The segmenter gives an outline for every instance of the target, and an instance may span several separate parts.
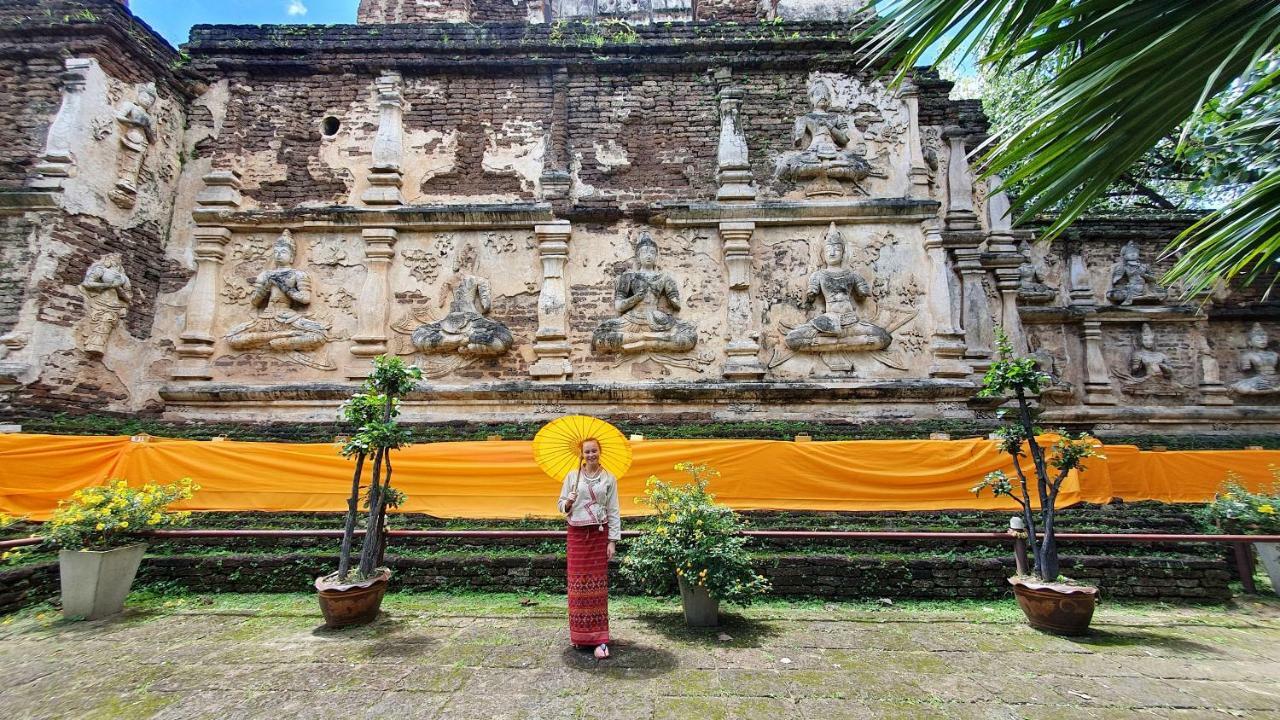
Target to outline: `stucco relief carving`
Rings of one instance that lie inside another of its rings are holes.
[[[307,273],[294,267],[296,259],[296,245],[289,230],[285,230],[272,247],[272,267],[260,273],[252,282],[251,305],[259,310],[258,317],[235,326],[225,335],[230,349],[242,351],[256,350],[282,354],[286,361],[330,371],[335,367],[328,358],[308,354],[324,347],[328,341],[327,325],[304,314],[313,301],[312,280]]]
[[[1149,324],[1143,323],[1138,338],[1138,344],[1130,353],[1127,364],[1128,372],[1115,371],[1115,376],[1122,381],[1122,390],[1125,394],[1139,396],[1151,396],[1180,395],[1186,392],[1186,388],[1174,381],[1174,370],[1167,355],[1157,348],[1155,332]]]
[[[117,206],[127,209],[136,205],[139,176],[147,151],[156,138],[154,120],[150,112],[157,99],[154,87],[149,85],[139,92],[137,102],[127,101],[122,103],[115,119],[118,125],[120,146],[117,164],[117,178],[115,186],[109,196]]]
[[[88,269],[80,287],[85,299],[85,315],[78,329],[77,338],[79,347],[87,354],[94,357],[102,355],[114,329],[127,313],[133,298],[132,285],[123,268],[121,255],[112,253],[94,262]]]
[[[797,150],[783,154],[777,161],[776,176],[785,181],[804,184],[804,194],[808,197],[841,196],[852,194],[867,195],[868,191],[861,183],[869,177],[884,175],[873,168],[867,157],[866,139],[862,132],[843,115],[832,111],[832,89],[825,78],[815,78],[810,87],[809,95],[812,111],[795,119],[793,131],[793,145]]]
[[[1027,334],[1029,357],[1035,360],[1038,369],[1050,376],[1050,382],[1041,391],[1041,399],[1061,404],[1069,402],[1076,396],[1076,387],[1065,379],[1065,368],[1067,364],[1066,352],[1061,346],[1061,331],[1055,332],[1056,342],[1035,334]]]
[[[876,351],[886,349],[891,341],[890,333],[884,328],[862,319],[858,311],[858,304],[872,297],[871,286],[865,278],[845,266],[845,240],[832,222],[825,238],[823,256],[825,267],[810,275],[804,301],[805,307],[812,307],[821,298],[825,309],[811,320],[792,329],[786,334],[785,343],[791,351],[833,353]]]
[[[442,318],[422,323],[411,333],[411,342],[418,351],[427,355],[457,354],[466,357],[491,357],[505,354],[515,342],[506,325],[486,317],[493,306],[490,281],[476,274],[477,255],[473,246],[463,248],[455,265],[452,277],[441,286],[436,305],[449,310]]]
[[[1122,247],[1120,261],[1114,265],[1111,275],[1111,284],[1107,296],[1112,303],[1125,306],[1135,304],[1159,304],[1165,302],[1168,290],[1158,284],[1156,276],[1152,272],[1149,265],[1140,260],[1141,252],[1137,243],[1130,241]]]
[[[1058,288],[1048,284],[1042,271],[1032,254],[1028,243],[1024,240],[1021,244],[1020,251],[1025,259],[1018,269],[1018,277],[1017,298],[1020,303],[1029,304],[1047,304],[1055,301],[1058,296]]]
[[[615,286],[614,307],[620,317],[603,320],[593,332],[592,346],[596,351],[608,353],[684,353],[693,349],[699,339],[696,325],[675,317],[682,307],[680,292],[674,277],[657,268],[659,251],[656,243],[648,232],[642,232],[635,246],[636,269],[622,273]]]
[[[1277,366],[1280,361],[1280,354],[1268,348],[1270,343],[1269,336],[1260,323],[1254,323],[1247,338],[1248,346],[1239,353],[1238,368],[1246,376],[1229,386],[1232,392],[1238,395],[1255,396],[1280,394],[1280,379],[1277,375]]]

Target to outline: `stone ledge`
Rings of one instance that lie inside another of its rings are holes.
[[[907,399],[924,401],[968,399],[976,393],[979,386],[966,380],[914,379],[896,381],[878,380],[833,383],[701,382],[678,384],[654,383],[540,383],[528,382],[486,383],[471,385],[420,385],[404,397],[407,405],[422,402],[456,401],[477,402],[488,401],[540,403],[573,401],[622,402],[629,400],[660,401],[697,401],[727,403],[750,401],[801,401],[898,400]],[[184,383],[163,386],[160,392],[165,401],[187,403],[302,401],[337,402],[345,400],[361,386],[355,383],[318,383],[275,385],[256,385],[225,383]]]
[[[1274,424],[1280,429],[1280,406],[1251,406],[1243,405],[1221,406],[1185,406],[1179,407],[1157,406],[1130,406],[1095,406],[1049,407],[1040,418],[1046,423],[1109,423],[1165,425],[1211,423],[1228,423],[1233,425]]]
[[[652,222],[673,227],[712,226],[722,222],[753,222],[762,226],[804,225],[833,222],[844,223],[898,221],[919,222],[936,216],[940,205],[937,201],[906,198],[880,198],[831,201],[773,201],[749,203],[692,202],[688,203],[661,203],[654,205]]]
[[[370,209],[351,206],[333,206],[282,211],[258,211],[230,212],[198,208],[193,214],[194,221],[203,225],[258,231],[340,226],[356,228],[375,227],[402,229],[445,230],[479,228],[522,228],[556,221],[551,205],[546,203],[500,203],[496,204],[466,204],[427,206],[409,206],[386,209]]]

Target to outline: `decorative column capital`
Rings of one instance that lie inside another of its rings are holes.
[[[374,261],[390,262],[395,256],[394,247],[398,239],[398,231],[392,228],[364,228],[362,232],[362,238],[365,243],[365,256]]]
[[[198,227],[192,232],[195,243],[193,253],[197,262],[208,262],[221,263],[225,260],[226,254],[225,248],[232,236],[230,229],[223,227]]]

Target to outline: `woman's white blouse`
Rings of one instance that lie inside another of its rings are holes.
[[[606,470],[602,469],[598,478],[593,482],[585,478],[580,479],[577,469],[566,475],[559,498],[558,507],[561,513],[568,513],[568,523],[573,526],[585,526],[607,524],[609,541],[620,541],[621,531],[620,512],[616,478]],[[577,497],[571,511],[567,507],[568,495],[576,489]],[[594,492],[596,507],[592,508],[592,493]]]

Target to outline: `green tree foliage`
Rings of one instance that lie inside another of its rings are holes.
[[[873,56],[889,58],[901,77],[930,49],[941,44],[940,58],[975,56],[994,73],[1050,69],[1032,80],[1036,102],[984,152],[984,176],[1000,175],[1023,192],[1022,220],[1048,210],[1058,213],[1046,235],[1059,234],[1144,161],[1144,156],[1176,136],[1175,155],[1179,162],[1219,164],[1202,187],[1240,184],[1239,194],[1223,193],[1226,204],[1183,233],[1169,248],[1179,254],[1169,280],[1184,280],[1189,292],[1204,290],[1225,277],[1245,282],[1269,275],[1280,255],[1280,70],[1275,65],[1280,46],[1280,2],[1257,0],[881,0],[879,18],[866,30]]]

